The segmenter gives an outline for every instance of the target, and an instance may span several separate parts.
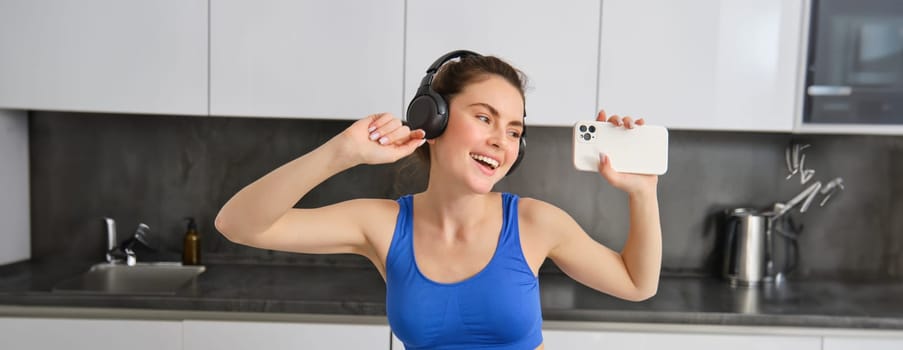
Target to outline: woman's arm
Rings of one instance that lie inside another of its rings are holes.
[[[367,242],[363,229],[374,212],[374,200],[352,200],[316,209],[293,209],[294,205],[313,188],[335,174],[362,163],[377,164],[392,162],[413,152],[422,143],[423,131],[412,132],[397,119],[389,114],[377,114],[357,121],[344,131],[316,149],[277,168],[239,191],[222,207],[215,220],[215,227],[231,241],[261,248],[310,253],[361,253]],[[372,133],[379,133],[379,137],[371,139]]]
[[[650,193],[629,193],[630,227],[627,240],[621,252],[621,257],[635,287],[640,296],[646,298],[652,297],[657,292],[661,266],[662,246],[661,229],[657,197],[654,187]]]
[[[572,218],[559,209],[546,208],[540,216],[547,218],[541,221],[557,237],[549,256],[564,272],[576,280],[590,287],[624,299],[638,301],[652,297],[657,291],[661,265],[662,247],[661,228],[657,196],[657,175],[620,174],[613,169],[606,156],[602,158],[599,169],[600,174],[613,186],[626,192],[629,200],[630,220],[628,237],[623,249],[618,253],[600,244],[587,235]],[[633,119],[627,117],[622,119],[617,116],[613,116],[607,121],[630,128],[634,127]],[[597,120],[607,120],[603,110],[598,116]],[[642,125],[644,120],[640,119],[635,125]]]

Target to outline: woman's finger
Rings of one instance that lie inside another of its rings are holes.
[[[388,116],[384,116],[379,118],[378,122],[383,124],[378,125],[374,130],[370,132],[369,137],[370,140],[379,142],[383,144],[388,143],[388,138],[385,137],[390,134],[397,129],[402,127],[401,121],[399,119],[395,118],[389,114]],[[386,141],[379,141],[384,139]]]
[[[377,140],[377,142],[384,145],[389,144],[402,144],[408,141],[411,137],[412,133],[408,126],[401,126],[384,135]]]
[[[368,125],[368,132],[372,133],[373,132],[387,124],[396,119],[391,113],[380,113],[373,116],[372,122]]]
[[[638,125],[644,125],[645,123],[644,119],[643,118],[639,118],[641,119],[636,120],[635,124]]]
[[[384,113],[379,113],[368,116],[368,118],[370,121],[368,124],[368,132],[373,132],[379,127],[387,122],[392,118],[391,114],[387,112],[382,112]]]
[[[631,129],[634,127],[634,123],[632,117],[628,116],[627,116],[623,118],[623,121],[625,128],[630,129]]]
[[[606,114],[604,110],[600,110],[598,114],[597,115],[596,121],[601,121],[603,122],[607,120]]]
[[[600,158],[598,170],[601,176],[606,179],[609,184],[613,184],[614,180],[618,174],[616,170],[615,171],[611,165],[611,159],[605,153],[600,153]]]
[[[423,145],[426,141],[425,136],[425,132],[421,129],[410,132],[409,137],[405,143],[399,145],[405,155],[411,154],[419,147]]]
[[[612,115],[608,120],[608,122],[617,126],[620,126],[621,124],[621,120],[619,116],[615,115]]]

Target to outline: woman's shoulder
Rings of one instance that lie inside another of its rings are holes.
[[[397,200],[380,198],[359,198],[346,201],[348,205],[358,209],[365,209],[371,213],[381,215],[387,212],[397,212],[399,208]],[[360,214],[367,214],[367,212],[360,212]]]
[[[555,205],[542,200],[529,197],[519,197],[518,208],[519,219],[523,222],[532,225],[540,225],[555,224],[561,220],[570,218],[570,216],[562,209]]]
[[[372,198],[359,198],[349,200],[344,202],[348,209],[347,213],[350,217],[347,219],[356,221],[368,237],[373,241],[381,240],[384,234],[393,232],[398,215],[400,206],[397,201],[392,199]]]
[[[359,198],[352,199],[339,203],[347,214],[355,217],[349,219],[361,222],[365,226],[384,221],[388,221],[394,223],[399,210],[399,206],[396,200],[377,198]]]
[[[528,243],[536,249],[543,252],[543,257],[547,256],[548,252],[560,242],[563,236],[562,231],[574,227],[575,221],[564,210],[553,204],[542,200],[527,197],[523,197],[519,199],[518,210],[518,218],[520,233],[523,241]]]

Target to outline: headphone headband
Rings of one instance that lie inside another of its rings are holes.
[[[467,56],[476,56],[478,57],[483,56],[478,53],[472,51],[466,50],[457,50],[448,53],[440,57],[427,69],[426,74],[422,80],[420,84],[420,89],[429,88],[434,78],[436,73],[441,66],[445,63],[453,59],[462,57]]]
[[[448,53],[440,57],[427,69],[426,73],[431,74],[436,73],[437,70],[446,62],[453,59],[466,56],[483,56],[475,52],[467,50],[457,50]]]
[[[481,57],[484,55],[468,50],[454,50],[440,57],[433,63],[428,68],[424,77],[421,82],[421,88],[431,86],[432,80],[434,79],[435,75],[440,67],[447,62],[456,58],[462,58],[466,56],[472,56]],[[525,100],[524,102],[524,107],[523,118],[527,117],[525,106]]]

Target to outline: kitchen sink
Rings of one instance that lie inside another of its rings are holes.
[[[87,271],[78,276],[61,282],[53,287],[53,292],[95,293],[110,294],[137,294],[172,295],[194,282],[196,277],[205,271],[205,267],[200,265],[183,265],[177,262],[146,262],[130,266],[123,264],[100,263],[94,265]]]

